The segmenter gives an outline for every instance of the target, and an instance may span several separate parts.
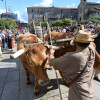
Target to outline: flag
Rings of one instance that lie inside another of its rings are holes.
[[[77,19],[74,23],[75,27],[77,24]]]

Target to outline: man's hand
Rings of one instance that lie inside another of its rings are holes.
[[[53,65],[52,60],[54,58],[54,54],[55,50],[51,49],[50,48],[49,55],[49,65],[52,66]]]
[[[50,48],[49,55],[51,54],[54,55],[55,50],[51,49]]]

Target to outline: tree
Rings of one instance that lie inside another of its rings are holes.
[[[92,17],[86,20],[81,21],[80,24],[86,24],[90,22],[90,21],[94,23],[100,23],[100,17]]]
[[[72,24],[72,20],[68,18],[64,18],[66,19],[63,19],[63,25],[71,26]]]
[[[1,19],[0,22],[0,28],[1,30],[5,29],[5,26],[3,21]]]
[[[0,20],[0,29],[3,29],[1,30],[6,29],[13,29],[17,27],[17,25],[15,21],[14,21],[10,18],[5,18],[7,19]]]

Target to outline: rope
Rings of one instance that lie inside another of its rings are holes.
[[[42,30],[39,30],[41,31],[40,35],[41,43],[43,38],[42,31]],[[40,28],[42,29],[41,26],[41,21],[40,24]]]
[[[35,34],[37,36],[35,25],[35,23],[33,22]]]
[[[61,90],[60,87],[58,79],[58,76],[56,71],[55,69],[56,78],[59,90],[60,96],[60,100],[62,100]],[[49,29],[49,25],[47,21],[47,24],[50,37],[51,47],[53,50],[52,38],[51,37],[51,33]]]

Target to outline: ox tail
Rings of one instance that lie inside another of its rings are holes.
[[[24,53],[25,53],[25,49],[21,49],[15,53],[11,55],[10,56],[11,59],[14,59],[18,57]]]

